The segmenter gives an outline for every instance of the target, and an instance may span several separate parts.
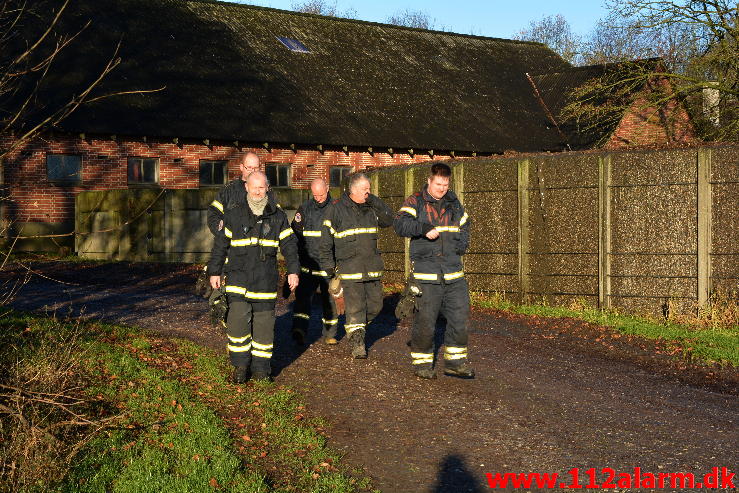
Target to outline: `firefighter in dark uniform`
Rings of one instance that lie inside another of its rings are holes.
[[[415,193],[406,199],[396,217],[393,227],[400,237],[410,237],[410,259],[412,263],[411,279],[420,284],[422,293],[417,300],[418,309],[413,326],[411,342],[411,354],[415,375],[424,378],[435,378],[434,365],[434,336],[437,317],[440,313],[445,317],[447,324],[444,340],[444,374],[473,379],[475,373],[468,363],[467,349],[468,339],[467,325],[470,305],[468,286],[463,270],[462,259],[469,242],[469,218],[462,205],[454,193],[448,190],[452,170],[444,163],[434,163],[430,169],[430,175],[422,191]]]
[[[225,211],[242,204],[246,201],[246,181],[248,176],[255,171],[260,171],[260,160],[258,155],[254,151],[249,151],[242,156],[239,166],[241,176],[231,181],[222,187],[218,192],[216,196],[207,209],[207,225],[213,235],[223,228],[223,221]],[[270,201],[276,202],[272,189],[267,192]]]
[[[299,207],[291,224],[298,240],[300,263],[300,282],[295,294],[295,301],[293,309],[293,338],[300,344],[304,344],[309,324],[313,296],[317,288],[320,288],[323,311],[322,315],[323,331],[323,338],[326,343],[332,345],[337,344],[336,338],[339,319],[334,299],[328,291],[328,283],[329,277],[326,271],[321,270],[319,259],[319,247],[321,239],[324,214],[331,199],[326,181],[321,178],[316,178],[311,184],[311,190],[312,196]]]
[[[328,206],[324,216],[320,248],[320,264],[322,270],[340,279],[345,301],[345,329],[355,358],[366,358],[365,336],[367,325],[381,312],[383,301],[381,279],[383,268],[383,262],[377,247],[378,228],[390,227],[393,220],[393,213],[383,201],[370,193],[370,183],[366,175],[358,172],[349,176],[348,191]]]
[[[274,339],[275,309],[278,282],[277,251],[278,247],[286,261],[289,287],[292,291],[298,284],[299,263],[296,238],[283,210],[267,197],[268,184],[266,176],[261,171],[255,171],[247,178],[247,192],[244,202],[224,211],[223,228],[216,233],[208,267],[212,289],[219,289],[222,281],[221,275],[225,274],[225,290],[228,297],[227,332],[229,358],[234,368],[233,383],[244,383],[248,378],[249,368],[253,379],[269,380],[271,371],[270,361],[272,356]]]

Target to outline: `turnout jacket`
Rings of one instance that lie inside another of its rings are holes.
[[[246,182],[240,177],[231,181],[225,185],[218,191],[216,196],[207,209],[207,224],[212,234],[216,235],[219,229],[220,221],[224,219],[225,211],[232,209],[241,204],[246,203],[246,197],[247,193],[245,188]],[[275,202],[274,194],[271,189],[267,192],[270,202]],[[277,204],[278,209],[280,204]]]
[[[418,281],[428,283],[454,282],[464,277],[462,258],[469,244],[469,230],[470,220],[461,203],[453,192],[449,191],[439,200],[432,197],[424,186],[423,191],[415,193],[405,200],[394,221],[394,229],[399,236],[410,238],[410,258],[413,263],[413,278]],[[431,241],[424,235],[434,228],[441,233],[437,239]]]
[[[297,241],[284,211],[276,206],[272,200],[268,201],[262,215],[256,217],[245,201],[224,212],[224,228],[216,233],[210,259],[207,267],[209,275],[217,275],[226,274],[226,292],[230,295],[243,295],[247,301],[275,303],[277,296],[278,275],[277,260],[277,249],[279,248],[286,261],[288,274],[296,274],[300,271],[297,249]]]
[[[321,240],[319,244],[319,257],[321,269],[333,277],[335,269],[340,279],[347,281],[367,281],[380,279],[383,269],[383,262],[377,247],[377,229],[392,226],[393,213],[385,203],[374,195],[370,195],[365,204],[356,204],[345,192],[341,197],[330,204],[326,209],[321,230]]]
[[[319,203],[312,197],[307,200],[298,208],[291,225],[297,237],[299,258],[302,272],[325,278],[328,277],[328,273],[320,269],[320,245],[322,234],[322,227],[325,213],[331,201],[331,196],[328,194],[325,202]]]

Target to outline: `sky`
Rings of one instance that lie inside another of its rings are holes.
[[[601,0],[403,0],[336,0],[336,4],[340,12],[350,8],[356,10],[356,18],[378,22],[385,22],[388,17],[400,10],[409,9],[422,11],[428,14],[435,24],[434,28],[466,34],[472,34],[493,37],[510,38],[515,33],[527,27],[530,21],[540,19],[544,16],[561,14],[567,19],[575,33],[585,35],[592,29],[597,21],[606,15],[607,11]],[[289,10],[296,0],[230,0],[237,2]],[[335,0],[327,0],[331,5]],[[297,0],[299,4],[304,0]]]

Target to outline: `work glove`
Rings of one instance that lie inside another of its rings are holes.
[[[223,287],[214,291],[210,294],[209,301],[211,325],[214,327],[219,326],[225,333],[226,329],[226,319],[228,311],[228,300],[224,289]]]
[[[395,313],[396,317],[401,320],[412,315],[416,311],[418,311],[417,300],[423,294],[420,285],[416,282],[409,279],[407,282],[405,287],[401,294],[400,300],[396,306]]]

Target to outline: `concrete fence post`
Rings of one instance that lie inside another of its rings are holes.
[[[404,194],[403,201],[414,192],[414,167],[409,167],[405,171]],[[410,274],[411,267],[409,254],[410,248],[410,238],[404,238],[404,270],[406,279]]]
[[[518,200],[518,271],[520,300],[524,302],[529,291],[529,200],[529,168],[530,164],[529,160],[522,160],[517,162],[518,170],[518,184],[517,188]]]
[[[697,245],[697,293],[698,305],[702,306],[709,302],[711,290],[711,245],[712,241],[711,236],[712,202],[711,171],[712,157],[710,148],[702,148],[697,151]]]
[[[611,155],[599,156],[599,209],[598,213],[599,233],[598,266],[598,281],[599,307],[601,309],[610,307],[610,295],[611,291],[610,278],[610,274],[611,266],[610,262],[611,240],[611,215],[610,211],[611,197],[610,189],[611,181]]]

